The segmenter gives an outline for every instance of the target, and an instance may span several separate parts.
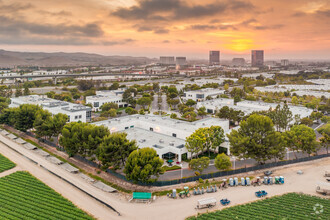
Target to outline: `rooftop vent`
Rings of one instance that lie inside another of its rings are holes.
[[[164,141],[165,140],[161,139],[160,138],[159,143],[164,143]]]
[[[170,146],[174,146],[174,142],[173,141],[169,143]]]

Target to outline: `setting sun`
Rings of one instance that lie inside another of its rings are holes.
[[[234,51],[241,52],[253,49],[254,45],[255,47],[253,40],[249,39],[233,39],[235,40],[231,40],[231,43],[226,45],[226,48]]]

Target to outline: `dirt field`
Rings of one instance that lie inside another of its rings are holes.
[[[5,141],[17,150],[39,162],[51,170],[63,176],[101,200],[106,202],[112,206],[120,212],[121,217],[111,210],[72,186],[56,177],[28,160],[1,143],[0,146],[0,153],[2,154],[17,164],[17,170],[26,170],[61,194],[82,209],[99,219],[183,219],[189,216],[208,211],[207,209],[197,211],[195,208],[197,200],[202,198],[215,197],[218,201],[222,198],[227,198],[231,200],[231,205],[242,204],[257,200],[253,192],[259,190],[266,190],[269,196],[278,195],[290,192],[302,192],[307,194],[316,195],[315,190],[317,181],[325,181],[323,175],[325,170],[330,171],[330,158],[327,158],[315,161],[288,166],[284,168],[276,168],[275,175],[282,175],[285,179],[285,185],[278,185],[254,187],[250,186],[248,187],[240,186],[213,193],[196,196],[184,199],[170,199],[166,197],[161,197],[151,204],[129,203],[126,196],[119,193],[113,194],[106,193],[97,189],[75,175],[71,174],[52,164],[40,156],[22,148],[22,147],[0,135],[0,140]],[[209,210],[215,210],[223,208],[218,203],[217,206]],[[296,174],[297,170],[301,170],[305,173],[301,175]],[[246,176],[256,176],[259,174],[250,173]]]

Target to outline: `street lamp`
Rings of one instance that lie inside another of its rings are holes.
[[[181,172],[181,180],[183,177],[183,170],[182,157],[182,147],[180,150],[180,154],[181,162],[180,160]]]
[[[180,167],[181,165],[181,180],[183,177],[183,164],[181,162]]]
[[[235,169],[235,160],[236,160],[235,156],[233,156],[234,162],[234,171]]]

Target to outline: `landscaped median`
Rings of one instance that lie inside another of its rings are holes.
[[[161,167],[163,168],[165,172],[168,171],[178,170],[181,169],[181,166],[175,165],[173,166],[165,166]]]

